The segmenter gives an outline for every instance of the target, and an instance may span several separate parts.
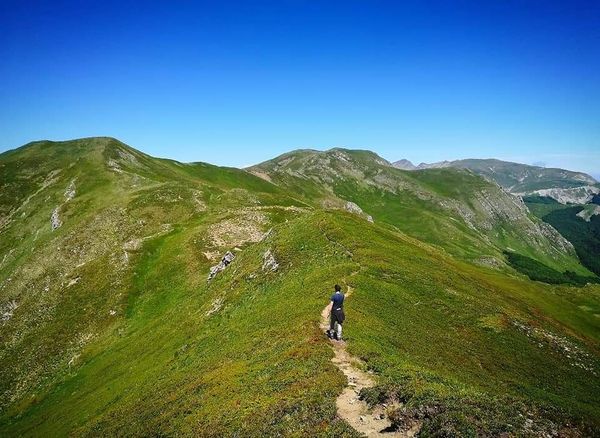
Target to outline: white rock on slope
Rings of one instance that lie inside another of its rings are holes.
[[[210,268],[210,271],[208,277],[208,281],[212,280],[218,273],[222,271],[232,262],[235,257],[235,256],[232,252],[228,251],[227,251],[221,260],[218,264]]]
[[[62,223],[59,217],[59,207],[56,207],[53,211],[51,215],[51,223],[52,229],[53,231],[59,228],[62,224]]]
[[[275,259],[273,254],[270,249],[264,253],[263,257],[263,261],[262,270],[265,271],[269,270],[271,271],[275,271],[278,269],[279,265]]]
[[[600,215],[600,205],[594,205],[590,206],[586,206],[583,210],[576,214],[580,217],[587,222],[590,222],[592,216],[599,215]]]

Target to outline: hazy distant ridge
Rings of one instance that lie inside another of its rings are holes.
[[[497,183],[505,189],[513,193],[532,193],[537,190],[550,189],[567,189],[594,185],[599,183],[593,177],[585,173],[555,168],[547,168],[493,159],[469,159],[450,161],[443,161],[435,163],[421,163],[417,166],[405,159],[392,163],[395,167],[406,170],[414,170],[451,167],[455,168],[468,169]]]

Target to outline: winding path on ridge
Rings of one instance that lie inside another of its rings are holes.
[[[385,412],[385,406],[379,405],[370,410],[365,401],[359,399],[359,393],[364,388],[374,387],[375,383],[372,375],[360,369],[361,361],[347,352],[345,341],[329,340],[335,356],[331,359],[336,367],[342,371],[349,381],[346,387],[336,400],[336,404],[338,416],[346,421],[358,432],[370,437],[392,437],[411,438],[416,435],[421,425],[417,425],[405,432],[390,430],[391,424]],[[322,310],[320,328],[326,332],[329,326],[327,306]],[[344,282],[347,289],[345,296],[347,299],[352,294],[353,288]],[[357,275],[358,270],[353,272],[351,276]]]

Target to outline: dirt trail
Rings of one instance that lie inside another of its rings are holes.
[[[351,425],[357,431],[369,437],[393,437],[412,438],[421,429],[419,424],[408,431],[402,432],[390,430],[391,424],[385,412],[385,407],[381,405],[377,406],[373,409],[369,409],[366,403],[359,399],[360,390],[374,386],[375,382],[372,376],[360,368],[360,360],[350,355],[347,351],[345,342],[331,340],[330,343],[335,354],[331,361],[347,376],[348,385],[338,397],[336,401],[337,412],[339,416]],[[327,306],[323,309],[320,327],[325,331],[329,326]],[[353,288],[347,285],[346,299],[352,294]],[[357,271],[351,275],[356,275]]]

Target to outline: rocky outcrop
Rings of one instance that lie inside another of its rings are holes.
[[[562,204],[585,204],[589,202],[600,192],[600,188],[593,186],[582,186],[584,187],[566,188],[568,189],[556,188],[537,190],[531,193],[543,197],[548,197],[553,199]]]
[[[206,316],[210,316],[216,313],[222,308],[224,301],[223,297],[218,297],[212,302],[211,307],[205,314]]]
[[[72,180],[69,184],[65,190],[64,195],[65,201],[54,209],[51,215],[50,222],[51,220],[51,226],[53,231],[57,229],[62,226],[62,222],[59,217],[60,209],[63,205],[71,200],[75,197],[76,191],[75,184],[75,180]]]
[[[268,249],[263,255],[263,261],[262,270],[265,271],[276,271],[279,267],[279,265],[270,249]]]
[[[585,208],[578,213],[577,214],[578,217],[580,217],[587,222],[590,222],[592,216],[599,215],[600,215],[600,205],[598,205],[592,204],[594,205],[585,206]]]
[[[366,215],[363,211],[358,205],[353,202],[349,201],[347,201],[344,208],[347,211],[354,214],[365,217],[368,221],[372,223],[373,219],[371,215]]]
[[[227,266],[235,259],[235,255],[231,252],[227,251],[222,258],[220,262],[216,265],[210,268],[210,271],[207,280],[209,281],[213,279],[218,273],[226,269]]]
[[[59,207],[56,207],[53,211],[51,215],[50,222],[51,220],[51,226],[53,231],[57,229],[62,226],[62,222],[59,217]]]
[[[65,202],[67,202],[73,199],[74,198],[76,193],[75,180],[72,180],[64,192]]]
[[[14,311],[18,308],[18,304],[15,300],[11,300],[1,306],[0,309],[0,321],[2,322],[10,320],[12,318]]]
[[[345,203],[345,210],[351,213],[361,215],[363,214],[363,210],[356,204],[353,202],[349,201]]]

